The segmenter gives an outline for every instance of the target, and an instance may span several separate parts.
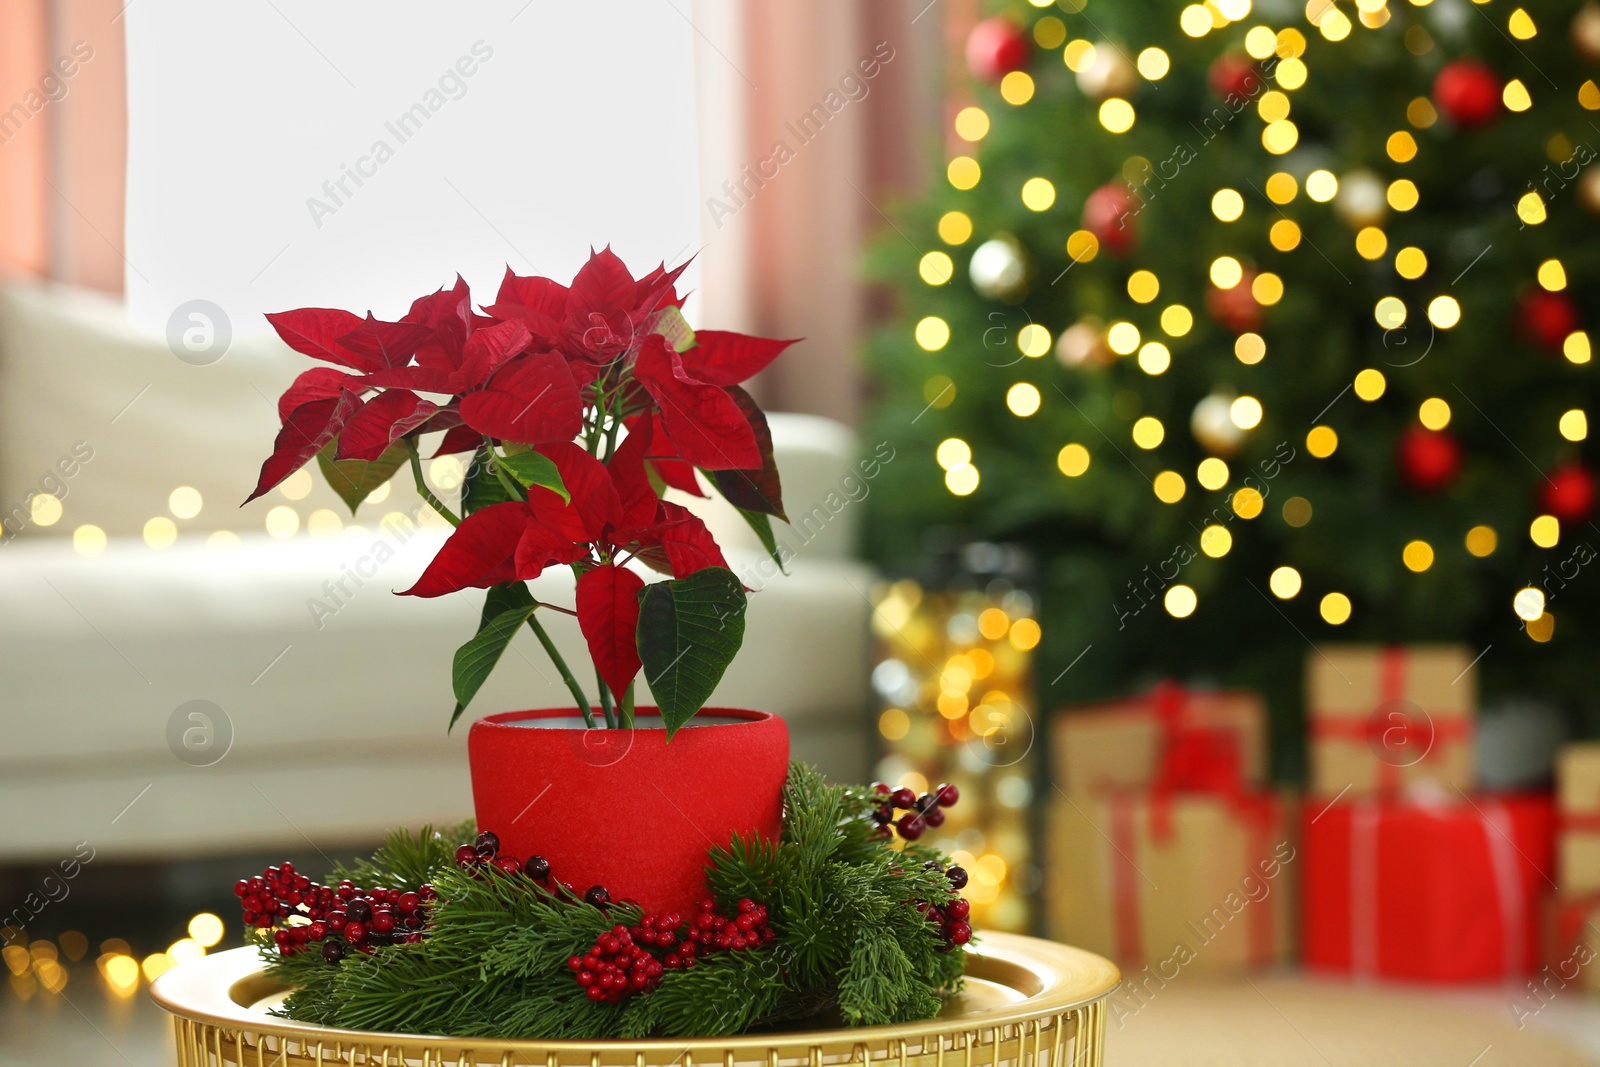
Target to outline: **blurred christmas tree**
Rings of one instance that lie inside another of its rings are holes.
[[[900,285],[903,317],[871,344],[880,393],[872,432],[901,450],[871,496],[870,551],[892,565],[933,531],[1026,543],[1044,559],[1044,705],[1124,688],[1159,673],[1260,685],[1292,708],[1305,654],[1325,640],[1473,641],[1488,690],[1550,695],[1581,713],[1591,704],[1588,662],[1600,634],[1594,476],[1584,456],[1593,367],[1585,323],[1600,276],[1600,150],[1600,6],[1541,0],[1210,1],[1202,5],[1062,0],[1048,7],[1011,3],[972,30],[965,58],[973,79],[952,105],[947,174],[873,251],[873,272]]]

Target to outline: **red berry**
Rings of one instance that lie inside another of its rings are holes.
[[[513,857],[505,856],[496,858],[493,862],[495,867],[506,874],[516,874],[521,872],[522,867],[520,862]]]
[[[946,928],[946,935],[948,940],[955,945],[963,945],[969,942],[972,936],[972,930],[970,924],[965,921],[958,920],[950,922]]]
[[[908,788],[903,787],[891,793],[891,800],[895,808],[905,810],[911,809],[915,803],[916,797],[915,793]]]
[[[968,874],[965,869],[959,866],[952,865],[947,869],[945,873],[953,888],[959,890],[965,887],[968,881]]]
[[[891,793],[891,789],[886,783],[879,781],[871,783],[870,789],[874,794],[887,795]]]
[[[477,853],[486,858],[492,858],[497,855],[500,847],[500,840],[494,832],[485,830],[478,834],[474,846]]]
[[[398,909],[404,914],[412,914],[420,908],[421,899],[418,893],[412,892],[407,892],[400,895],[397,902]]]
[[[371,930],[381,933],[388,933],[393,931],[395,927],[395,919],[391,912],[384,911],[375,914],[371,921]]]
[[[952,920],[966,920],[970,913],[970,902],[965,898],[959,897],[946,906],[945,910]]]
[[[906,841],[913,841],[919,838],[924,831],[926,823],[923,817],[912,812],[902,816],[896,824],[900,834]]]
[[[431,884],[425,883],[418,887],[417,894],[423,902],[427,902],[437,899],[437,894],[434,888]]]
[[[345,908],[348,919],[354,922],[365,923],[369,921],[373,913],[373,909],[370,903],[364,899],[358,898],[350,902]]]
[[[236,896],[243,898],[249,891],[249,886],[247,880],[239,880],[234,885],[233,890]]]
[[[938,798],[939,805],[943,807],[950,807],[957,803],[960,797],[960,791],[956,785],[949,783],[943,783],[937,787],[936,794]]]
[[[346,947],[343,942],[334,940],[325,942],[321,951],[322,958],[329,963],[337,963],[345,957]]]
[[[523,865],[524,873],[538,881],[542,882],[548,879],[551,868],[549,861],[543,857],[535,855],[528,858]]]
[[[476,865],[479,859],[479,855],[476,849],[470,844],[464,844],[457,847],[454,854],[454,859],[457,866],[466,869],[470,868]]]
[[[367,938],[367,929],[362,922],[350,921],[345,926],[343,932],[346,941],[352,944],[359,944]]]
[[[602,886],[594,885],[584,895],[584,900],[591,905],[602,908],[606,907],[610,901],[609,892]]]
[[[924,820],[929,827],[940,827],[944,822],[946,817],[944,809],[938,807],[934,807],[923,815]]]

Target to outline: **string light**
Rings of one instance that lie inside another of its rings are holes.
[[[1169,368],[1171,361],[1170,350],[1163,343],[1151,341],[1146,343],[1139,349],[1138,364],[1144,372],[1153,376],[1162,374]]]
[[[1581,409],[1570,409],[1560,417],[1558,426],[1561,436],[1567,440],[1577,442],[1585,440],[1587,436],[1587,419],[1585,411]]]
[[[947,471],[967,465],[972,461],[972,451],[967,442],[960,438],[947,438],[936,447],[935,457],[940,467]]]
[[[945,320],[936,316],[928,316],[920,320],[915,327],[915,338],[918,345],[926,351],[938,351],[946,346],[950,337],[950,330]]]
[[[1041,357],[1050,350],[1052,341],[1049,331],[1043,326],[1031,323],[1024,326],[1019,330],[1017,339],[1018,349],[1025,357],[1034,358]]]
[[[1201,551],[1210,558],[1220,558],[1226,555],[1232,546],[1232,536],[1226,527],[1215,525],[1206,526],[1201,532],[1200,539]]]
[[[1259,363],[1264,357],[1266,353],[1265,341],[1259,335],[1252,332],[1241,334],[1235,341],[1234,352],[1236,357],[1242,364],[1251,365]]]
[[[1009,410],[1018,417],[1030,417],[1038,411],[1041,403],[1041,394],[1037,387],[1029,383],[1020,382],[1012,385],[1007,391],[1006,404]]]
[[[950,255],[938,250],[925,253],[919,262],[919,275],[924,282],[931,286],[941,286],[949,282],[954,272],[954,265]]]
[[[1338,446],[1338,437],[1336,431],[1327,426],[1316,426],[1309,431],[1306,438],[1306,448],[1315,458],[1326,458],[1334,454]]]
[[[1090,452],[1082,445],[1077,443],[1069,443],[1060,450],[1057,459],[1058,469],[1066,476],[1070,478],[1079,477],[1089,469],[1091,462]]]
[[[1146,450],[1152,450],[1159,446],[1164,439],[1164,428],[1160,420],[1152,416],[1144,416],[1136,421],[1132,429],[1132,439],[1137,446]]]
[[[1246,519],[1253,519],[1260,515],[1264,507],[1264,498],[1260,492],[1252,487],[1246,486],[1239,489],[1233,494],[1231,505],[1234,512],[1240,517]]]
[[[967,496],[976,490],[980,481],[980,476],[977,468],[969,464],[949,471],[945,474],[945,481],[947,488],[954,496]]]
[[[1008,73],[1002,78],[1000,85],[1001,96],[1009,105],[1020,106],[1031,100],[1035,90],[1034,80],[1024,71],[1016,70]]]
[[[1414,280],[1421,277],[1427,270],[1427,258],[1421,249],[1409,245],[1397,252],[1394,263],[1396,271],[1400,276],[1409,280]]]
[[[1557,259],[1552,258],[1542,262],[1538,268],[1536,276],[1539,284],[1545,289],[1551,291],[1559,291],[1565,289],[1567,284],[1566,274],[1562,263]]]
[[[1545,606],[1545,595],[1540,589],[1529,586],[1518,591],[1513,597],[1513,609],[1516,615],[1525,621],[1531,621],[1537,619],[1544,614]]]
[[[1160,318],[1160,324],[1163,331],[1173,338],[1185,336],[1192,328],[1193,316],[1187,307],[1179,304],[1170,305],[1162,311]]]
[[[1170,70],[1170,61],[1166,52],[1158,47],[1148,47],[1140,52],[1136,61],[1136,67],[1141,75],[1150,81],[1157,81],[1164,77]]]
[[[1198,601],[1197,594],[1190,586],[1180,583],[1169,587],[1164,596],[1163,602],[1165,610],[1175,618],[1185,618],[1190,616],[1196,608]]]
[[[1281,599],[1291,599],[1299,593],[1302,587],[1302,578],[1299,572],[1291,566],[1280,566],[1272,571],[1268,582],[1269,588],[1274,595]]]
[[[1242,196],[1236,190],[1229,188],[1224,188],[1214,194],[1211,201],[1211,209],[1216,218],[1224,222],[1234,222],[1240,218],[1244,209],[1244,202]]]
[[[1124,133],[1133,127],[1136,117],[1134,109],[1129,102],[1118,97],[1111,97],[1102,102],[1099,109],[1099,120],[1102,126],[1110,132],[1116,134]]]
[[[1409,570],[1419,573],[1428,570],[1434,561],[1434,551],[1428,542],[1421,540],[1414,540],[1407,543],[1402,552],[1402,562]]]
[[[1590,341],[1585,331],[1575,331],[1567,336],[1563,343],[1563,353],[1566,359],[1575,364],[1584,364],[1590,361],[1591,355]]]
[[[1378,399],[1384,394],[1386,387],[1386,381],[1382,372],[1374,368],[1366,368],[1356,375],[1353,382],[1354,391],[1359,398],[1365,401],[1374,401]]]
[[[979,141],[989,132],[990,126],[989,116],[982,108],[971,106],[963,109],[957,113],[954,122],[955,131],[962,139],[971,142]]]
[[[1107,331],[1106,342],[1111,351],[1119,355],[1128,355],[1137,350],[1140,342],[1140,332],[1132,322],[1120,321],[1113,324]]]
[[[1451,416],[1451,410],[1448,403],[1440,397],[1425,399],[1419,407],[1419,420],[1425,428],[1435,431],[1443,430],[1448,426]]]
[[[1305,187],[1307,196],[1316,202],[1323,203],[1330,201],[1337,195],[1339,185],[1338,180],[1329,170],[1319,169],[1310,173],[1305,180]]]
[[[1298,184],[1294,176],[1286,172],[1279,171],[1271,175],[1266,181],[1265,188],[1268,197],[1274,204],[1285,205],[1293,201],[1298,193]]]
[[[1021,198],[1025,206],[1036,212],[1045,211],[1054,204],[1056,197],[1055,187],[1050,181],[1042,177],[1035,177],[1027,180],[1021,189]]]
[[[1186,491],[1186,484],[1181,474],[1167,469],[1157,474],[1152,483],[1153,490],[1158,499],[1165,503],[1174,504],[1182,499]]]
[[[1129,295],[1136,303],[1147,304],[1153,301],[1159,295],[1160,287],[1159,278],[1151,271],[1142,269],[1136,271],[1129,277],[1126,288]]]
[[[149,547],[159,550],[170,547],[175,541],[177,536],[177,529],[172,520],[162,516],[157,516],[148,520],[143,526],[142,535],[145,542]],[[292,509],[283,507],[273,509],[268,513],[270,533],[270,520],[273,512],[286,511],[291,515],[295,515]]]
[[[1226,462],[1219,458],[1209,457],[1200,462],[1197,469],[1197,480],[1202,487],[1208,490],[1219,490],[1227,484],[1229,477],[1229,472]]]
[[[960,211],[952,211],[944,214],[939,220],[937,230],[940,239],[949,245],[960,245],[970,239],[974,227],[969,216]]]
[[[1338,592],[1332,592],[1325,595],[1321,600],[1319,606],[1319,612],[1324,621],[1332,625],[1341,625],[1350,619],[1352,609],[1351,602],[1345,594]]]
[[[107,546],[107,536],[102,528],[92,524],[86,524],[75,528],[73,535],[73,543],[74,551],[81,556],[88,557],[97,556],[104,552]]]
[[[1493,528],[1486,525],[1479,525],[1471,528],[1465,536],[1465,547],[1472,556],[1482,558],[1491,555],[1497,547],[1498,537],[1496,532]]]
[[[1242,266],[1238,260],[1231,256],[1220,256],[1211,263],[1209,274],[1212,284],[1221,289],[1231,289],[1239,284],[1243,276]]]
[[[1269,231],[1269,239],[1275,250],[1287,252],[1297,247],[1301,239],[1301,231],[1298,225],[1289,219],[1279,219],[1273,223]]]
[[[1535,545],[1541,548],[1552,548],[1559,542],[1560,534],[1560,522],[1554,515],[1541,515],[1532,520],[1529,529],[1530,538]]]

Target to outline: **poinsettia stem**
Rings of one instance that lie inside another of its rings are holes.
[[[634,684],[631,680],[621,695],[620,706],[620,716],[622,729],[632,729],[634,725]]]
[[[543,647],[576,701],[588,728],[598,728],[589,701],[547,632],[534,614],[530,614],[526,622]]]
[[[414,440],[407,438],[404,442],[419,494],[436,512],[454,527],[459,527],[461,520],[434,495],[425,482],[421,466],[419,453]]]
[[[608,728],[617,729],[617,722],[613,710],[613,703],[611,690],[600,674],[598,667],[596,667],[596,680],[603,714]]]

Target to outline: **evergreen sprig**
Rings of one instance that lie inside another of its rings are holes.
[[[896,849],[875,836],[870,793],[827,784],[814,768],[796,762],[785,786],[783,835],[778,843],[738,837],[711,852],[706,878],[719,907],[732,911],[743,897],[764,902],[777,938],[763,948],[705,956],[694,968],[667,971],[654,991],[612,1005],[588,1001],[566,964],[613,926],[637,924],[640,912],[628,904],[599,909],[558,886],[554,893],[533,890],[527,878],[488,867],[472,874],[454,866],[453,843],[472,838],[469,823],[452,833],[396,831],[372,858],[332,875],[368,886],[433,885],[439,896],[425,941],[381,947],[331,965],[314,950],[279,956],[269,931],[255,931],[270,975],[292,988],[280,1012],[288,1018],[331,1027],[472,1037],[566,1039],[720,1036],[833,1011],[845,1025],[885,1024],[930,1017],[961,983],[964,959],[917,910],[919,904],[947,905],[956,895],[941,870],[924,864],[946,859],[929,846],[907,843]]]

